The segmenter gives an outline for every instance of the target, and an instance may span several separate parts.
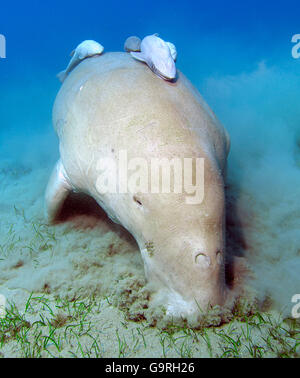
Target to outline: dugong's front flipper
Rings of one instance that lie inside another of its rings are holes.
[[[69,183],[63,166],[60,160],[59,160],[56,165],[53,171],[49,181],[46,191],[46,215],[49,221],[53,222],[55,218],[58,214],[62,207],[62,206],[70,191],[72,191],[72,187]]]

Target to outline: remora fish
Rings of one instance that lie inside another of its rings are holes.
[[[144,38],[141,43],[141,52],[130,52],[133,58],[146,63],[153,72],[160,77],[166,80],[171,80],[175,79],[176,75],[176,68],[175,64],[169,45],[163,40],[156,35],[151,35]]]
[[[88,57],[94,56],[95,55],[99,55],[103,52],[104,48],[102,45],[95,41],[91,40],[85,40],[77,46],[75,50],[73,50],[71,54],[72,58],[69,63],[66,69],[66,70],[60,72],[57,76],[61,82],[63,82],[69,73],[83,60]]]

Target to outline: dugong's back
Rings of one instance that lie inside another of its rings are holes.
[[[60,140],[61,159],[68,174],[72,177],[79,169],[83,175],[74,178],[79,187],[84,186],[87,180],[96,179],[89,174],[88,179],[85,174],[102,155],[110,156],[121,149],[126,149],[129,155],[141,157],[170,157],[174,154],[179,157],[214,156],[220,169],[224,169],[228,146],[228,139],[225,131],[198,92],[180,72],[175,83],[165,81],[155,75],[145,64],[135,61],[128,53],[107,53],[103,55],[87,59],[80,64],[66,79],[56,99],[53,112],[53,123]]]

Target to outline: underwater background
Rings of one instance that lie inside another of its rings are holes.
[[[21,307],[30,293],[44,293],[50,296],[72,297],[80,294],[84,298],[92,294],[108,300],[102,313],[108,323],[107,329],[112,329],[120,323],[118,311],[126,310],[131,320],[146,320],[150,324],[159,315],[140,311],[147,302],[148,293],[145,287],[143,265],[134,241],[122,230],[107,219],[88,199],[64,222],[54,227],[48,227],[44,215],[44,193],[50,173],[58,157],[58,142],[51,124],[52,105],[61,84],[55,75],[68,65],[70,52],[84,39],[94,39],[103,45],[106,51],[123,51],[124,40],[130,35],[144,36],[157,33],[164,39],[175,43],[178,52],[177,67],[192,81],[229,132],[231,139],[231,150],[228,163],[228,179],[227,230],[228,248],[232,254],[246,258],[250,273],[246,283],[255,300],[287,316],[291,314],[291,297],[300,290],[300,60],[292,57],[292,36],[300,33],[299,17],[300,5],[299,1],[195,1],[88,1],[52,1],[2,2],[0,9],[0,33],[6,37],[6,59],[0,59],[0,293]],[[115,354],[108,335],[105,345],[108,357]],[[153,347],[147,356],[159,356],[153,340]]]

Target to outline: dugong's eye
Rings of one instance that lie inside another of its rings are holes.
[[[216,260],[218,264],[222,264],[223,259],[222,254],[222,253],[220,250],[216,252]]]
[[[138,197],[134,196],[133,195],[133,199],[139,206],[143,206],[142,203]]]
[[[203,253],[197,253],[197,255],[195,257],[195,263],[201,267],[204,268],[208,268],[211,264],[211,262],[210,257]]]

